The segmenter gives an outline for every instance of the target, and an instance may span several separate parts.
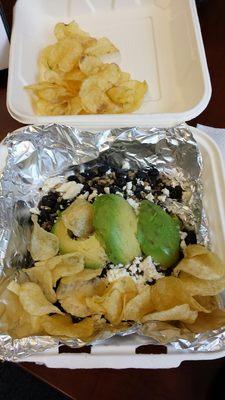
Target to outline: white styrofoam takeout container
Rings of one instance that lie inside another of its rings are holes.
[[[90,128],[132,126],[170,126],[181,122],[190,120],[200,114],[206,107],[211,95],[211,87],[196,8],[194,0],[53,0],[18,0],[15,6],[9,65],[9,74],[7,96],[7,107],[12,116],[19,121],[26,124],[45,124],[51,122],[61,122],[79,127]],[[67,23],[72,20],[78,22],[82,28],[95,37],[107,36],[119,49],[121,54],[110,57],[110,62],[115,62],[119,64],[122,70],[130,72],[133,79],[146,80],[149,86],[149,90],[140,109],[133,114],[107,115],[88,115],[45,117],[36,116],[33,112],[29,95],[23,87],[36,81],[38,69],[37,62],[39,52],[46,46],[55,42],[53,31],[55,24],[60,21]]]
[[[12,32],[7,97],[7,106],[11,115],[20,122],[28,124],[45,124],[50,122],[63,123],[87,129],[104,129],[110,127],[135,126],[160,126],[169,127],[195,117],[205,109],[211,96],[211,85],[201,35],[199,23],[194,0],[31,0],[17,0],[14,12],[14,24]],[[110,62],[117,62],[123,70],[130,72],[134,79],[146,80],[150,88],[142,106],[136,113],[125,115],[102,115],[50,117],[41,117],[34,115],[29,97],[23,87],[36,81],[37,72],[37,60],[39,51],[44,47],[54,42],[53,27],[59,21],[67,23],[73,19],[94,36],[107,36],[120,50],[120,56],[110,58]],[[58,354],[58,348],[26,358],[20,361],[43,363],[50,367],[61,368],[165,368],[177,367],[184,360],[214,359],[225,356],[225,351],[203,352],[174,352],[171,346],[167,346],[167,354],[136,354],[135,350],[140,346],[148,343],[148,339],[140,336],[115,337],[101,345],[91,346],[91,354],[81,353]],[[225,216],[223,201],[225,194],[225,183],[220,152],[213,141],[201,131],[191,127],[194,135],[202,151],[204,162],[203,179],[205,191],[205,206],[209,220],[213,248],[224,261],[225,228],[222,223]]]
[[[90,354],[82,353],[66,353],[58,354],[58,348],[43,353],[35,354],[20,361],[43,363],[52,368],[67,368],[74,369],[83,368],[87,369],[94,368],[114,368],[118,369],[127,368],[171,368],[178,367],[182,361],[189,360],[203,360],[220,358],[225,356],[225,350],[221,351],[205,352],[188,352],[188,350],[181,352],[175,352],[171,345],[167,346],[167,354],[136,354],[135,351],[138,347],[149,343],[148,338],[135,335],[124,337],[115,337],[105,342],[104,344],[92,346]],[[203,200],[209,222],[212,242],[212,248],[220,257],[225,262],[224,244],[225,242],[225,227],[223,222],[225,218],[224,200],[225,196],[225,177],[222,164],[221,154],[215,143],[207,135],[195,128],[191,128],[195,138],[199,145],[202,153],[204,165],[203,170],[204,198]]]

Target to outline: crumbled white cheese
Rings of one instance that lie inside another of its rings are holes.
[[[139,178],[137,180],[137,184],[143,186],[144,186],[145,182],[144,184],[144,181]]]
[[[181,249],[185,249],[187,246],[186,242],[184,241],[186,240],[181,240],[180,245]]]
[[[131,206],[132,207],[133,207],[135,212],[138,213],[139,209],[140,203],[136,202],[134,199],[130,198],[128,198],[127,201]]]
[[[124,160],[122,165],[122,169],[129,169],[130,165],[129,167],[129,162],[126,160]]]
[[[126,191],[128,196],[133,196],[134,194],[132,190],[127,189]]]
[[[139,266],[139,270],[144,272],[144,279],[146,280],[150,280],[154,279],[156,280],[164,277],[164,275],[156,270],[155,264],[153,262],[151,256],[147,256],[144,261],[143,260]]]
[[[135,257],[135,258],[130,266],[128,265],[127,267],[130,272],[135,275],[137,272],[140,264],[143,259],[142,257]]]
[[[112,170],[110,169],[108,169],[105,174],[108,175],[112,173]]]
[[[187,232],[180,231],[180,236],[181,240],[184,240],[187,236]]]
[[[38,215],[40,215],[40,210],[36,207],[32,207],[34,208],[30,208],[30,213]]]
[[[59,186],[56,190],[61,193],[63,194],[63,199],[68,200],[73,198],[77,196],[81,191],[84,185],[73,181],[68,181],[70,182],[66,182]]]
[[[98,196],[98,194],[97,190],[93,190],[93,192],[89,195],[88,200],[88,201],[92,201],[91,200]]]
[[[54,177],[50,178],[46,179],[46,180],[43,185],[42,188],[43,191],[47,191],[47,192],[54,188],[55,188],[64,181],[64,178],[62,177]]]
[[[153,202],[154,200],[154,195],[153,197],[152,193],[151,193],[147,194],[147,196],[145,198],[150,201]]]
[[[104,190],[105,193],[108,194],[110,193],[110,188],[109,187],[105,187]]]
[[[129,274],[125,268],[121,269],[123,268],[112,268],[114,269],[110,269],[107,273],[107,277],[109,282],[112,282],[120,278],[127,276],[129,276]]]
[[[159,197],[158,195],[158,200],[162,201],[160,202],[165,202],[166,198],[166,195],[160,195]]]
[[[168,189],[167,188],[163,188],[162,191],[163,194],[167,197],[169,197],[170,193]]]
[[[127,182],[126,187],[126,188],[128,191],[132,189],[132,183],[131,181]]]
[[[116,194],[121,196],[122,197],[123,197],[123,193],[117,191]]]
[[[150,191],[151,191],[151,186],[150,185],[146,185],[145,188],[145,190]]]

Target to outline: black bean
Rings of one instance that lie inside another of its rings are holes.
[[[68,181],[72,181],[79,182],[79,179],[76,175],[72,175],[67,178]]]
[[[56,203],[59,196],[59,193],[55,192],[51,192],[47,195],[43,196],[39,203],[39,207],[42,206],[50,207],[50,208],[54,207],[55,203]]]
[[[117,186],[122,189],[125,185],[126,186],[127,181],[126,180],[124,177],[119,177],[115,180],[117,181],[115,181]]]
[[[148,170],[148,176],[152,178],[152,177],[156,177],[159,176],[159,171],[153,166],[151,166]]]
[[[109,186],[110,188],[110,193],[115,194],[116,192],[120,192],[120,188],[116,186]]]
[[[141,186],[136,186],[136,189],[134,190],[134,194],[136,197],[140,196],[141,192],[143,191],[143,187]]]
[[[105,278],[107,275],[107,271],[108,271],[107,267],[108,266],[104,267],[100,275],[99,274],[99,278]]]
[[[98,167],[98,175],[101,176],[105,174],[110,168],[108,165],[102,165]]]
[[[186,236],[185,241],[186,245],[193,244],[197,244],[197,240],[196,233],[193,231],[186,231],[187,233],[187,238]]]
[[[173,199],[174,199],[180,202],[182,199],[182,195],[183,191],[180,185],[178,185],[174,187],[170,186],[167,186],[168,191],[169,189],[170,194],[170,198]]]
[[[142,180],[148,180],[148,171],[144,170],[139,170],[137,173],[137,177]]]

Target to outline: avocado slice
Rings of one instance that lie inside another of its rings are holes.
[[[177,221],[175,220],[159,206],[145,199],[141,204],[138,219],[137,237],[141,247],[142,252],[147,256],[151,256],[155,262],[159,263],[163,267],[167,268],[175,264],[179,257],[180,240],[179,225]]]
[[[95,234],[92,235],[87,238],[83,239],[74,239],[70,236],[70,232],[64,225],[62,217],[63,213],[61,213],[56,222],[52,228],[52,233],[56,235],[59,239],[59,250],[61,254],[69,253],[78,252],[84,256],[85,262],[85,267],[87,268],[94,269],[103,268],[107,262],[107,257],[104,249],[101,245]]]
[[[93,224],[98,238],[104,243],[107,254],[111,262],[115,264],[121,263],[125,265],[129,263],[137,256],[141,253],[140,247],[136,237],[137,229],[137,218],[132,208],[126,200],[119,195],[111,194],[106,194],[95,199],[94,206],[94,217]]]

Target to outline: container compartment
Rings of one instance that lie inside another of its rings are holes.
[[[208,72],[194,0],[53,0],[18,0],[14,12],[14,25],[12,34],[7,101],[9,111],[13,117],[24,123],[33,123],[64,122],[71,125],[86,127],[130,126],[134,125],[143,126],[148,125],[167,126],[193,118],[205,108],[211,95],[211,90]],[[123,70],[130,72],[132,77],[139,80],[146,80],[149,86],[149,90],[140,109],[132,114],[49,117],[41,117],[35,116],[31,106],[30,97],[23,87],[36,81],[38,67],[37,63],[38,55],[41,49],[54,42],[53,29],[55,24],[60,21],[67,23],[72,20],[78,22],[82,28],[97,37],[106,36],[119,48],[120,52],[119,56],[112,56],[109,61],[117,62]]]

